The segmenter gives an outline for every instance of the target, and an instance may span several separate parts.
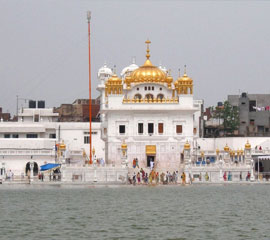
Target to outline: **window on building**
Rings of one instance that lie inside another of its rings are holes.
[[[250,119],[250,125],[255,125],[255,120],[254,119]]]
[[[145,92],[147,90],[147,86],[145,86],[144,90],[145,88]]]
[[[137,88],[137,91],[139,91],[139,88]]]
[[[160,88],[160,91],[162,91],[162,88]]]
[[[104,128],[103,132],[105,136],[106,134],[107,136],[107,128]]]
[[[148,90],[151,90],[151,88],[152,87],[148,86]]]
[[[152,86],[152,90],[154,91],[154,86]]]
[[[176,125],[176,132],[177,134],[181,134],[182,132],[182,125]]]
[[[26,134],[26,138],[38,138],[38,134],[34,134],[33,133],[29,134]]]
[[[158,123],[158,132],[159,134],[163,134],[164,130],[163,127],[163,123]]]
[[[51,138],[55,139],[56,138],[56,134],[54,133],[50,134],[49,133],[49,138]]]
[[[34,122],[39,122],[39,116],[40,115],[36,114],[34,116]]]
[[[121,134],[125,134],[125,125],[119,125],[119,133]]]
[[[4,134],[4,138],[10,138],[10,134]]]
[[[258,126],[258,132],[260,133],[264,133],[264,126]]]
[[[256,100],[250,100],[249,103],[249,112],[255,112],[256,110]]]
[[[138,132],[139,134],[143,134],[143,123],[138,123]]]
[[[12,138],[19,138],[19,134],[12,134]]]
[[[197,128],[194,128],[193,130],[193,134],[196,135],[197,133]]]
[[[148,123],[148,132],[149,134],[153,134],[154,132],[154,124],[152,123]]]
[[[89,144],[90,142],[90,136],[84,136],[84,144]]]

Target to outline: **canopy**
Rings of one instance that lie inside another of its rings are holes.
[[[40,170],[43,171],[54,170],[60,167],[61,165],[60,164],[48,163],[47,164],[40,166]]]

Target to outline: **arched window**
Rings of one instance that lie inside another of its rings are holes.
[[[142,99],[142,95],[140,94],[136,94],[134,97],[134,99]]]
[[[147,99],[151,99],[149,98],[153,99],[154,98],[152,94],[146,94],[145,98]]]
[[[158,94],[157,96],[157,100],[158,99],[162,100],[164,97],[164,95],[162,94]]]

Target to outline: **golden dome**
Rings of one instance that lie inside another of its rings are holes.
[[[224,151],[229,152],[230,149],[226,143],[226,146],[224,147]]]
[[[130,81],[135,83],[138,82],[152,82],[167,83],[167,78],[166,73],[159,68],[153,65],[149,59],[150,57],[149,51],[150,52],[149,48],[149,44],[151,43],[148,39],[145,43],[147,44],[147,51],[146,58],[147,58],[144,64],[137,69],[132,72],[130,76],[131,80]]]
[[[245,145],[245,149],[251,149],[251,146],[248,140],[247,139],[247,143]]]
[[[152,65],[151,61],[148,58],[143,65],[134,71],[132,73],[130,77],[132,82],[166,82],[166,78],[167,78],[165,73],[157,67]]]
[[[184,146],[184,148],[185,150],[189,150],[190,149],[190,145],[188,141],[187,140]]]

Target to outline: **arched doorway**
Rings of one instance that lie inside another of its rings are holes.
[[[140,99],[138,100],[142,99],[142,95],[140,94],[136,94],[134,97],[134,99]]]
[[[149,100],[150,99],[152,99],[153,101],[154,97],[152,94],[146,94],[145,98]]]
[[[33,172],[34,176],[37,176],[39,171],[39,168],[37,163],[35,161],[34,163],[34,167]],[[26,176],[29,170],[30,172],[30,162],[29,161],[26,165],[25,172]]]
[[[158,94],[157,96],[157,100],[158,99],[162,100],[164,97],[164,95],[162,94]]]

